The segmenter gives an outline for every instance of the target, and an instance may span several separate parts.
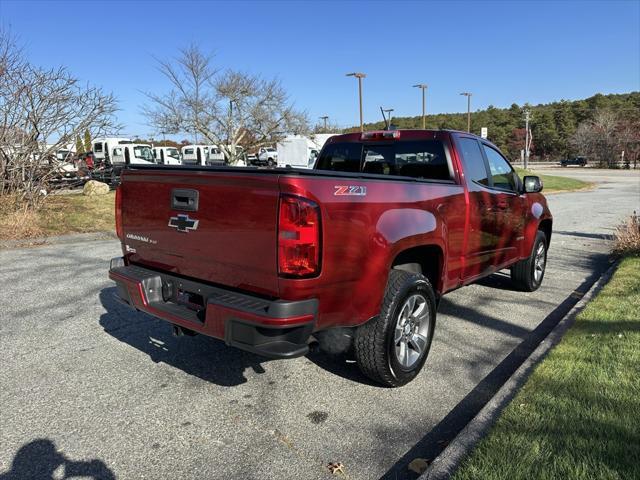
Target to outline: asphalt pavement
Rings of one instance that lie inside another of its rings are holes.
[[[0,251],[0,478],[61,478],[72,475],[103,479],[182,478],[235,479],[312,479],[333,478],[326,464],[341,461],[346,479],[413,478],[405,466],[415,457],[432,459],[490,397],[534,346],[609,265],[609,238],[616,224],[635,210],[640,212],[640,172],[613,172],[575,169],[552,172],[600,182],[593,191],[548,195],[555,221],[547,272],[542,289],[533,293],[514,292],[503,272],[447,295],[441,303],[433,346],[425,368],[416,380],[401,389],[384,389],[365,380],[351,359],[316,352],[295,360],[268,360],[227,347],[221,342],[204,336],[173,338],[169,324],[123,307],[113,300],[114,286],[107,276],[109,258],[121,254],[117,240],[95,241]]]

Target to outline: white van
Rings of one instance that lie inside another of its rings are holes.
[[[217,145],[212,145],[209,152],[209,157],[208,164],[213,165],[226,165],[230,163],[225,159],[224,154]],[[232,166],[246,166],[246,161],[244,147],[237,144],[235,148],[236,156],[235,162]],[[231,146],[226,147],[230,150]]]
[[[110,150],[110,160],[113,165],[132,164],[145,165],[156,164],[155,159],[150,145],[146,144],[124,143],[119,143]]]
[[[132,141],[128,138],[120,137],[101,137],[93,140],[92,146],[92,150],[94,155],[94,160],[97,162],[110,161],[111,154],[114,147],[122,142],[128,142]]]
[[[212,145],[209,149],[209,153],[207,159],[207,164],[211,164],[215,165],[226,164],[224,154],[216,145]]]
[[[173,147],[153,147],[152,150],[155,161],[159,164],[170,165],[181,165],[182,163],[180,153],[177,148]]]
[[[209,151],[211,146],[207,145],[187,145],[181,148],[182,158],[182,165],[205,165],[209,158]]]

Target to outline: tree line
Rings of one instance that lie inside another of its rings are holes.
[[[471,133],[480,134],[481,127],[487,127],[489,140],[496,144],[512,160],[518,160],[525,143],[525,128],[524,111],[528,109],[531,115],[530,128],[532,135],[531,155],[533,160],[552,161],[579,155],[586,156],[604,166],[638,162],[640,143],[640,91],[623,94],[598,94],[583,100],[569,101],[563,100],[546,104],[533,105],[513,103],[509,108],[490,107],[471,113]],[[467,130],[467,113],[449,113],[427,115],[426,122],[427,128]],[[421,129],[422,116],[392,118],[392,124],[399,129]],[[384,129],[385,123],[381,121],[365,124],[365,129]],[[359,131],[357,126],[344,129],[348,132]],[[623,150],[625,158],[619,161]]]

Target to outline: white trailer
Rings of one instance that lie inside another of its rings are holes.
[[[152,151],[155,160],[157,164],[172,165],[181,165],[182,163],[180,153],[177,148],[173,147],[153,147]]]
[[[310,137],[295,135],[289,136],[277,144],[277,167],[313,168],[319,152],[324,144],[333,134],[320,134]]]

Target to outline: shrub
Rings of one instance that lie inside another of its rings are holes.
[[[614,240],[613,253],[617,255],[631,255],[640,256],[640,216],[634,212],[627,220],[617,227],[614,236]]]

